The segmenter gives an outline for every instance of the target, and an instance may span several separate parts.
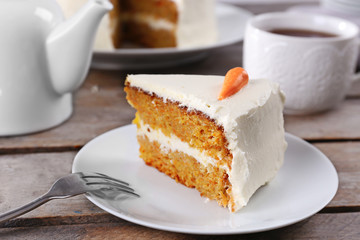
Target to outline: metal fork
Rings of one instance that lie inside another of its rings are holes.
[[[128,183],[108,176],[100,173],[87,173],[79,172],[77,173],[70,174],[59,179],[54,183],[48,192],[31,202],[23,206],[0,215],[0,223],[16,217],[26,213],[53,199],[63,199],[85,193],[90,193],[98,197],[108,199],[114,199],[121,194],[136,197],[141,197],[131,188],[130,188]]]

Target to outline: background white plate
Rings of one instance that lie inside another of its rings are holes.
[[[258,14],[269,12],[275,12],[284,11],[289,8],[295,6],[305,4],[319,4],[319,0],[218,0],[218,2],[226,3],[241,7],[257,15]]]
[[[334,196],[338,187],[338,177],[334,167],[328,158],[313,146],[290,134],[286,134],[288,148],[285,157],[285,162],[275,179],[255,193],[247,206],[235,214],[217,205],[216,201],[208,201],[195,190],[179,184],[164,174],[151,167],[145,165],[143,161],[138,157],[138,146],[136,138],[136,127],[132,124],[108,132],[92,140],[81,149],[75,158],[73,165],[73,172],[83,171],[88,172],[101,172],[130,183],[142,197],[140,198],[115,201],[103,200],[93,196],[87,196],[89,200],[102,209],[114,215],[134,223],[158,229],[177,232],[201,234],[227,234],[256,232],[278,228],[297,222],[314,214],[323,208]]]
[[[129,48],[119,49],[111,51],[95,51],[93,55],[92,66],[94,68],[111,69],[125,69],[129,70],[138,69],[145,69],[174,66],[199,60],[207,56],[210,50],[212,50],[233,44],[243,40],[246,22],[252,15],[251,13],[240,8],[225,4],[219,3],[216,6],[216,14],[218,25],[218,29],[219,39],[217,43],[212,45],[202,47],[181,49],[175,48]]]
[[[318,0],[218,0],[218,1],[226,3],[236,4],[240,5],[245,4],[261,4],[268,5],[280,3],[292,4],[296,4],[313,3],[317,3],[320,1]]]

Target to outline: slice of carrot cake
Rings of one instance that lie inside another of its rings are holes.
[[[140,156],[147,165],[154,167],[181,183],[189,187],[195,188],[205,197],[216,200],[221,206],[228,207],[233,213],[246,205],[250,198],[258,188],[273,179],[281,166],[283,162],[286,145],[284,134],[284,124],[282,111],[284,103],[284,97],[277,84],[263,79],[251,80],[241,85],[236,82],[241,76],[232,76],[235,83],[231,83],[239,86],[240,90],[235,87],[227,88],[218,96],[224,81],[224,76],[184,75],[128,75],[125,84],[125,89],[129,103],[137,110],[134,122],[137,126],[137,137],[140,148]]]
[[[217,25],[215,11],[215,0],[109,0],[114,6],[113,10],[103,18],[99,26],[94,48],[97,50],[111,50],[122,47],[124,42],[126,42],[144,47],[156,48],[171,47],[184,48],[197,47],[214,44],[217,40]],[[69,18],[85,4],[89,0],[57,0],[63,11],[66,18]]]

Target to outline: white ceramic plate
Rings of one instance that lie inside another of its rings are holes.
[[[89,200],[102,209],[112,214],[128,221],[149,227],[169,231],[199,234],[229,234],[250,233],[273,229],[295,223],[314,214],[323,208],[334,196],[338,187],[338,177],[334,167],[327,157],[314,147],[302,140],[290,134],[285,134],[288,145],[285,157],[285,162],[275,179],[255,193],[246,207],[236,213],[231,213],[226,209],[221,207],[214,201],[208,201],[199,194],[196,190],[185,187],[153,168],[145,165],[143,161],[138,157],[138,146],[136,138],[136,127],[132,124],[108,132],[92,140],[82,148],[75,158],[73,165],[73,172],[84,171],[89,172],[101,172],[130,183],[142,197],[117,201],[103,200],[93,196],[87,196]]]
[[[253,15],[249,12],[240,8],[225,4],[218,3],[216,7],[216,14],[218,25],[218,29],[219,39],[217,43],[212,45],[202,47],[181,49],[173,48],[157,48],[153,49],[147,48],[127,48],[110,51],[95,51],[93,56],[92,65],[93,68],[118,69],[125,69],[129,70],[138,69],[146,69],[162,67],[170,67],[199,60],[207,56],[210,50],[212,50],[230,45],[242,41],[244,34],[246,21]]]

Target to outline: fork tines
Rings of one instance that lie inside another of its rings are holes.
[[[96,173],[92,174],[85,174],[81,177],[83,178],[87,186],[94,186],[98,187],[102,185],[105,186],[98,189],[104,191],[112,191],[114,190],[132,195],[136,197],[140,197],[140,195],[136,194],[134,189],[130,187],[130,184],[121,180],[113,178],[107,175],[100,173]],[[92,180],[96,180],[97,181],[92,181]]]

